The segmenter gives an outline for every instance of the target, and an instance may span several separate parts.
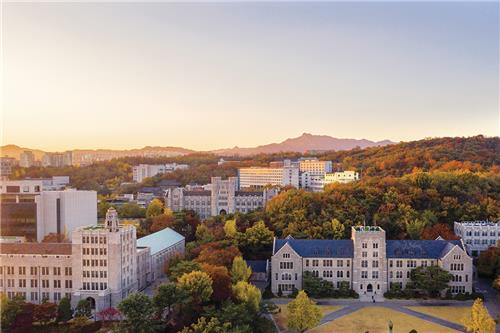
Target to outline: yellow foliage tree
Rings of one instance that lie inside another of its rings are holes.
[[[478,298],[474,303],[471,310],[471,316],[463,320],[464,327],[468,332],[477,333],[494,333],[496,324],[492,317],[489,315],[488,311],[484,305],[482,300]]]

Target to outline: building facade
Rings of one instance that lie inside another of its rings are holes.
[[[150,238],[136,240],[136,231],[134,226],[120,224],[115,210],[111,208],[107,211],[105,223],[80,227],[72,233],[71,243],[0,243],[0,291],[10,298],[20,294],[27,302],[39,303],[45,300],[57,303],[65,296],[71,299],[72,307],[76,306],[79,300],[85,299],[89,301],[93,310],[98,311],[111,307],[116,307],[119,302],[132,292],[143,289],[164,273],[159,271],[171,257],[184,255],[184,237],[168,228],[149,236]]]
[[[359,180],[359,173],[355,171],[342,171],[344,172],[339,172],[329,173],[325,174],[324,183],[324,185],[332,183],[348,183],[354,181]]]
[[[463,222],[454,222],[454,231],[457,236],[461,237],[470,256],[477,257],[482,252],[493,246],[498,246],[500,239],[500,222],[480,221],[465,221]]]
[[[343,281],[359,294],[361,300],[383,300],[383,294],[396,284],[403,289],[410,280],[410,271],[419,266],[439,266],[451,273],[453,277],[449,284],[449,288],[452,293],[464,292],[472,292],[472,259],[467,253],[462,241],[430,240],[386,240],[384,230],[379,227],[352,227],[352,240],[308,240],[288,238],[284,239],[275,239],[273,246],[273,254],[271,260],[271,287],[273,293],[290,294],[294,288],[302,290],[302,272],[309,271],[314,276],[330,281],[338,289]]]
[[[20,156],[20,160],[19,164],[22,168],[23,167],[27,168],[35,165],[35,159],[34,155],[32,151],[23,151]]]
[[[300,159],[299,162],[299,169],[301,173],[307,172],[309,175],[323,176],[327,173],[331,173],[332,171],[332,161],[321,161],[316,158],[313,158],[309,159]]]
[[[268,201],[278,193],[276,189],[265,189],[261,191],[238,191],[238,179],[235,177],[230,177],[226,180],[222,180],[221,177],[212,177],[210,186],[192,190],[184,188],[167,189],[165,196],[165,205],[173,211],[193,210],[203,219],[221,214],[231,214],[237,212],[248,212],[265,206]]]
[[[138,182],[142,182],[145,178],[152,177],[156,176],[156,175],[175,171],[176,170],[188,169],[190,165],[184,164],[171,163],[169,164],[159,164],[155,165],[145,164],[140,164],[133,167],[133,181]]]
[[[299,168],[295,165],[289,165],[291,166],[269,167],[251,167],[238,169],[238,179],[240,188],[272,186],[290,186],[298,188],[299,186]]]

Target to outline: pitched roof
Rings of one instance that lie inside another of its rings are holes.
[[[267,272],[267,261],[265,260],[246,260],[247,265],[252,269],[252,272]]]
[[[72,243],[2,243],[0,246],[0,254],[28,254],[51,255],[72,255]]]
[[[183,196],[211,196],[211,191],[205,190],[184,190],[183,194],[185,195]]]
[[[170,228],[166,228],[159,231],[141,238],[137,239],[136,247],[151,247],[151,256],[185,239],[182,235]]]
[[[296,239],[276,239],[275,241],[274,254],[287,243],[302,257],[323,257],[327,258],[331,257],[346,258],[353,258],[353,244],[352,240],[318,240]]]
[[[386,240],[386,254],[388,258],[431,258],[436,259],[441,258],[447,253],[456,245],[463,249],[462,244],[460,240],[453,240],[449,241],[445,240]]]

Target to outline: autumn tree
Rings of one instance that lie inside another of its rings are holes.
[[[212,283],[213,282],[211,278],[207,273],[199,271],[195,271],[183,274],[177,281],[177,287],[181,289],[186,291],[191,297],[194,304],[200,304],[209,300],[213,292]]]
[[[332,239],[343,239],[345,235],[345,227],[339,220],[334,218],[335,219],[332,219],[331,224],[332,236],[331,234]]]
[[[163,214],[164,209],[164,205],[160,200],[155,198],[149,204],[146,211],[146,217],[149,218],[155,217]]]
[[[410,239],[414,239],[415,240],[420,239],[422,233],[426,225],[426,223],[422,220],[418,219],[414,219],[406,223],[406,231]]]
[[[193,271],[197,271],[201,268],[199,263],[194,261],[185,260],[181,260],[173,265],[169,266],[167,272],[168,277],[171,281],[176,282],[183,274],[192,272]]]
[[[45,325],[54,320],[57,318],[57,305],[54,303],[47,302],[43,302],[43,303],[35,305],[33,319],[34,317],[34,321],[38,322],[42,325]]]
[[[214,236],[205,223],[202,223],[197,226],[195,234],[196,239],[199,244],[203,244],[211,242],[214,240]]]
[[[57,233],[49,233],[43,238],[42,242],[45,243],[68,243],[69,241],[67,237],[63,234]]]
[[[217,302],[221,302],[231,297],[232,293],[231,277],[227,268],[223,266],[215,266],[208,264],[201,264],[202,271],[208,274],[212,280],[212,284],[213,292],[211,298],[212,301]]]
[[[306,293],[303,291],[299,291],[296,298],[287,305],[287,310],[288,328],[299,332],[303,332],[318,325],[322,317],[321,311],[314,301],[310,300]]]
[[[273,241],[274,233],[266,227],[263,221],[259,221],[249,228],[243,233],[238,234],[238,244],[241,249],[246,253],[259,253],[271,247]]]
[[[470,317],[464,318],[462,321],[467,332],[478,333],[494,333],[496,324],[492,317],[489,315],[488,311],[484,305],[482,300],[479,298],[474,301],[471,311]]]
[[[441,237],[446,240],[454,240],[459,239],[459,237],[455,235],[448,225],[441,223],[439,223],[432,226],[426,227],[423,231],[421,235],[421,239],[428,240],[434,240],[439,237]]]
[[[238,256],[233,259],[233,262],[231,270],[231,275],[232,283],[235,284],[239,281],[241,281],[248,282],[248,281],[252,274],[252,270],[241,256]]]
[[[206,317],[200,317],[197,322],[188,327],[184,327],[179,333],[229,333],[233,332],[235,333],[240,332],[237,330],[232,330],[232,324],[227,322],[222,323],[215,317],[210,318],[208,321]]]
[[[246,303],[252,309],[255,311],[258,311],[261,299],[261,293],[259,289],[253,285],[247,282],[243,281],[238,281],[233,287],[233,293],[236,299],[241,302]]]
[[[236,237],[238,232],[235,218],[231,220],[227,220],[224,224],[224,231],[227,238],[232,239]]]
[[[107,321],[111,321],[119,319],[121,317],[121,313],[115,308],[114,307],[111,307],[104,309],[96,313],[96,317],[98,320]]]
[[[205,263],[210,264],[216,266],[224,266],[227,268],[231,268],[233,260],[236,256],[241,256],[241,253],[238,248],[233,245],[229,245],[219,242],[217,243],[209,243],[202,245],[198,256],[195,260],[200,263]]]
[[[157,232],[164,229],[168,227],[173,223],[174,219],[173,217],[169,215],[161,214],[150,219],[152,220],[150,228],[150,232],[152,233]]]
[[[500,273],[500,249],[497,247],[490,247],[485,251],[481,251],[478,259],[477,268],[478,274],[485,277],[494,277]]]

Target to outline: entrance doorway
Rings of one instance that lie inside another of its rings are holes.
[[[89,303],[91,308],[91,310],[95,310],[96,306],[96,302],[94,298],[93,297],[89,297],[86,299]]]
[[[373,292],[373,288],[372,284],[368,284],[367,287],[367,292],[369,293]]]

